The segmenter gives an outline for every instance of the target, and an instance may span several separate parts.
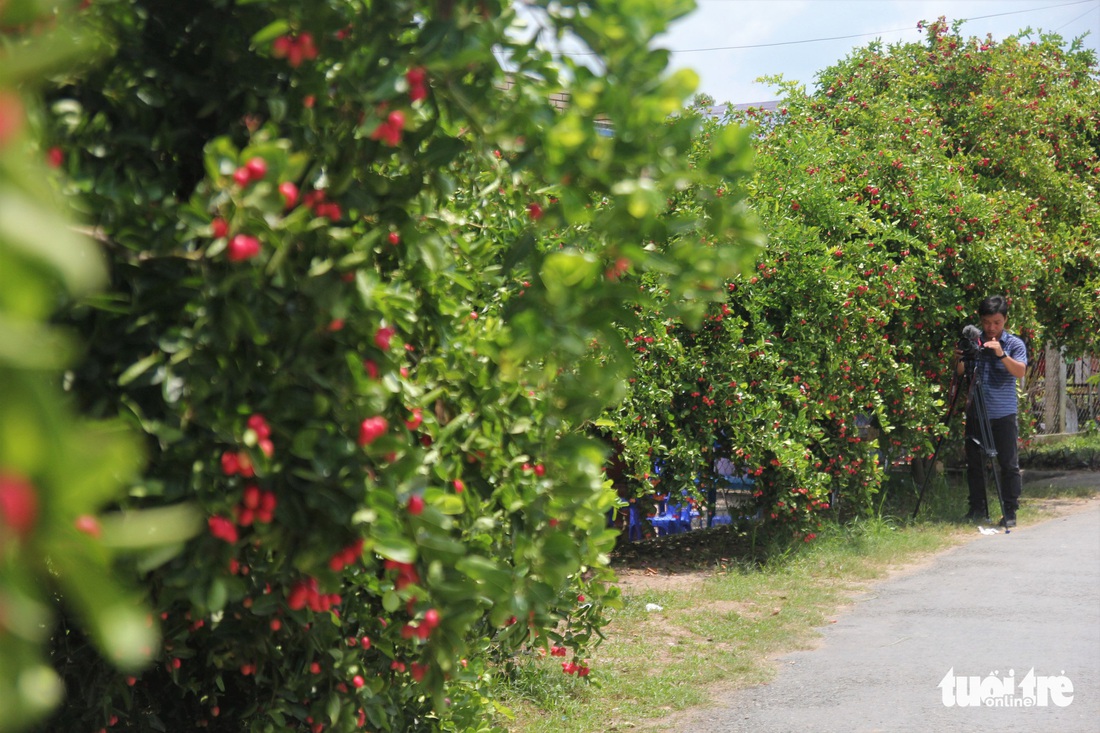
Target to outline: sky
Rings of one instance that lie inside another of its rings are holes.
[[[671,69],[690,68],[701,76],[698,91],[711,95],[716,102],[753,103],[773,100],[779,97],[774,87],[754,81],[760,76],[782,74],[787,81],[797,81],[812,90],[818,72],[879,37],[885,44],[920,41],[925,36],[916,28],[919,20],[933,21],[944,15],[948,21],[965,20],[960,30],[964,37],[992,35],[997,41],[1029,27],[1034,31],[1055,32],[1067,41],[1090,32],[1084,43],[1095,51],[1100,47],[1100,0],[696,0],[697,10],[677,21],[655,45],[672,50]]]

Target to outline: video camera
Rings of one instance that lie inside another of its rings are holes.
[[[983,336],[981,329],[971,324],[967,324],[962,331],[962,337],[958,340],[956,348],[961,352],[963,358],[967,360],[973,360],[982,355],[988,355],[995,354],[994,350],[990,348],[982,346]]]

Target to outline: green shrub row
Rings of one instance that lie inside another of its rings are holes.
[[[1053,35],[1010,37],[1001,42],[964,37],[941,21],[928,25],[924,42],[887,46],[873,42],[819,73],[813,89],[776,79],[784,94],[774,110],[746,109],[705,123],[691,160],[700,169],[716,164],[707,143],[739,124],[754,128],[754,174],[747,182],[684,190],[668,201],[672,214],[699,210],[732,194],[744,197],[769,236],[755,269],[733,279],[696,330],[657,308],[621,332],[635,357],[636,371],[627,400],[606,415],[605,427],[620,440],[633,477],[631,492],[704,490],[716,483],[715,460],[725,457],[754,478],[755,505],[742,511],[779,532],[809,537],[822,516],[863,512],[881,485],[886,465],[928,457],[940,435],[961,435],[962,404],[953,405],[955,344],[984,296],[1000,292],[1011,300],[1007,329],[1025,338],[1033,355],[1050,342],[1076,354],[1095,352],[1100,314],[1100,201],[1100,90],[1095,53]],[[657,460],[669,464],[655,489],[651,474]]]

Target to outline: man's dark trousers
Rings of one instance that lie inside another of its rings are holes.
[[[1015,518],[1022,489],[1022,480],[1018,463],[1018,440],[1017,415],[1013,414],[1001,418],[991,419],[989,422],[1000,471],[1005,515],[1010,518]],[[980,443],[981,433],[977,418],[972,409],[967,415],[965,451],[966,455],[970,510],[988,515],[984,469],[986,452]]]

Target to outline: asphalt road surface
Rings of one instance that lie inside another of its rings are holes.
[[[823,631],[823,643],[818,649],[781,656],[779,673],[773,683],[731,693],[720,706],[695,711],[675,728],[685,733],[847,733],[894,732],[1100,733],[1100,501],[1091,500],[1083,510],[1004,534],[983,536],[943,554],[919,569],[876,585]]]

